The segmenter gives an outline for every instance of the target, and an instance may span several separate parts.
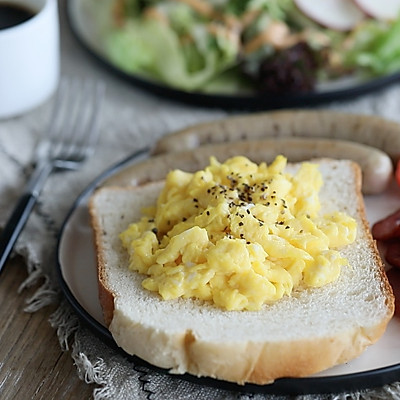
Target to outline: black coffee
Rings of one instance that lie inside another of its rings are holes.
[[[0,30],[3,29],[9,28],[24,22],[33,17],[35,13],[31,10],[23,6],[14,4],[6,3],[0,3]]]

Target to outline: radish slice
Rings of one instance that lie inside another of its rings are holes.
[[[399,17],[400,9],[400,0],[354,0],[355,4],[364,12],[371,17],[382,20],[391,20],[395,19]]]
[[[346,31],[350,30],[362,20],[365,18],[365,14],[359,7],[354,4],[352,0],[294,0],[298,8],[307,16],[321,25],[334,30],[341,31]]]

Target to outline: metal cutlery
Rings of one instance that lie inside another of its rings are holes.
[[[94,151],[97,142],[99,131],[98,127],[101,106],[105,91],[105,85],[101,82],[84,81],[75,79],[62,78],[54,100],[54,104],[46,137],[37,146],[37,158],[35,168],[22,194],[10,216],[0,237],[0,272],[1,272],[20,234],[23,229],[47,179],[52,172],[78,169]]]

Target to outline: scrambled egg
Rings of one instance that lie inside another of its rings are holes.
[[[219,307],[229,310],[258,310],[266,303],[274,302],[291,293],[296,286],[320,287],[336,280],[347,261],[336,249],[355,241],[357,226],[355,220],[340,211],[320,216],[319,191],[323,183],[317,164],[303,163],[294,176],[285,172],[287,161],[285,157],[279,156],[269,165],[262,162],[259,166],[243,156],[236,156],[221,164],[215,158],[211,158],[209,167],[192,174],[175,169],[167,175],[165,185],[154,208],[145,210],[145,215],[139,222],[131,224],[119,237],[130,256],[130,268],[148,276],[142,281],[143,288],[159,292],[163,299],[183,298],[195,298],[213,302]]]

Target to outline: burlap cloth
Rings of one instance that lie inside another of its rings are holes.
[[[77,374],[87,382],[96,384],[93,395],[95,399],[265,399],[276,398],[272,396],[257,394],[233,393],[203,386],[180,379],[173,378],[144,367],[135,366],[106,345],[83,326],[60,292],[55,274],[54,254],[58,231],[72,203],[84,187],[103,170],[140,148],[151,145],[161,136],[194,123],[221,118],[229,114],[222,110],[197,108],[175,103],[149,94],[127,84],[106,71],[83,50],[73,37],[65,21],[65,3],[61,1],[62,74],[72,76],[88,76],[102,79],[107,85],[107,97],[104,105],[101,126],[101,139],[95,155],[78,172],[65,172],[62,179],[54,175],[50,177],[35,209],[14,251],[26,259],[29,272],[29,277],[22,287],[35,283],[45,275],[45,283],[28,302],[27,311],[33,312],[46,305],[58,303],[59,307],[52,317],[50,322],[58,335],[62,348],[70,351],[77,367]],[[30,171],[36,143],[42,137],[51,108],[49,103],[24,116],[0,122],[0,226],[4,226],[10,207],[18,197]],[[327,107],[353,112],[382,115],[390,119],[400,120],[400,84],[354,101],[331,104]],[[301,399],[400,399],[400,383],[395,383],[382,388],[356,393],[322,396],[297,396]]]

